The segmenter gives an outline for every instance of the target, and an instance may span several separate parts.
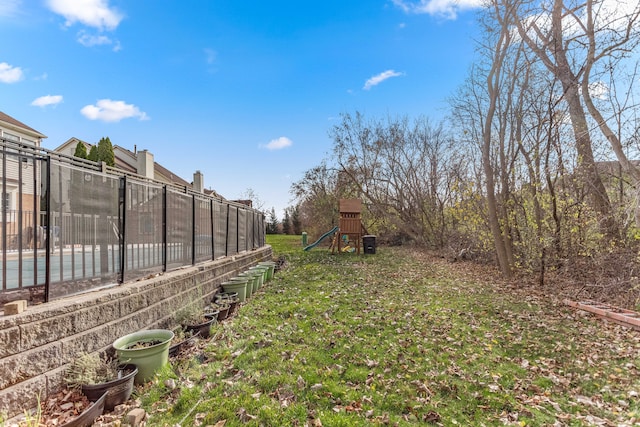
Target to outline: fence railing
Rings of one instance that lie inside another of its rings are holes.
[[[15,291],[42,290],[45,301],[143,277],[185,266],[229,256],[265,245],[265,221],[263,213],[244,205],[193,191],[188,188],[162,183],[92,162],[0,139],[0,185],[2,226],[0,230],[0,277],[2,281],[0,297]]]

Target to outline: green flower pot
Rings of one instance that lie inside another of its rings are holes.
[[[151,379],[157,370],[168,363],[168,358],[169,348],[174,335],[173,331],[160,329],[151,329],[137,332],[121,337],[114,341],[113,346],[121,364],[126,364],[130,363],[137,366],[138,372],[135,376],[135,384],[142,384]]]
[[[243,302],[246,301],[247,280],[243,281],[231,281],[223,282],[222,285],[224,292],[233,292],[237,293],[239,302]]]
[[[249,268],[249,271],[252,271],[257,273],[260,275],[259,280],[260,280],[259,285],[259,287],[262,287],[266,281],[267,272],[268,268],[261,266],[253,266]]]
[[[246,276],[240,275],[229,279],[229,281],[236,282],[244,282],[246,285],[246,298],[248,299],[252,296],[253,292],[253,288],[252,283],[253,278],[250,276]]]
[[[276,263],[272,261],[263,261],[265,262],[260,262],[259,261],[258,266],[264,266],[269,268],[267,272],[267,276],[266,280],[267,282],[272,280],[274,276]]]
[[[261,278],[259,272],[254,271],[252,270],[248,270],[248,271],[241,273],[240,274],[240,275],[248,277],[250,277],[252,282],[253,289],[253,293],[257,292],[257,291],[261,285]]]

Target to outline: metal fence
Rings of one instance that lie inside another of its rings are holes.
[[[1,208],[0,251],[2,255],[0,266],[1,287],[0,297],[16,291],[42,291],[44,302],[117,283],[134,280],[154,274],[251,250],[265,245],[265,221],[263,213],[247,206],[192,191],[188,188],[175,186],[148,179],[100,164],[0,139]]]

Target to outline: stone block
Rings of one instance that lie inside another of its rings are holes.
[[[3,343],[0,346],[0,359],[17,353],[21,351],[20,334],[20,330],[16,325],[7,329],[0,330],[0,343]]]
[[[4,358],[0,360],[0,390],[43,374],[58,367],[63,363],[61,357],[61,344],[58,342],[23,352]]]
[[[25,311],[27,307],[27,301],[25,300],[18,300],[5,304],[4,307],[4,314],[7,315],[12,315],[19,314]]]
[[[119,301],[111,301],[107,303],[100,304],[90,308],[79,310],[71,314],[72,320],[76,333],[79,333],[115,320],[119,319],[120,315],[120,305]]]
[[[136,408],[132,410],[127,414],[127,423],[133,427],[137,427],[140,426],[146,415],[146,412],[141,408]]]
[[[58,316],[46,318],[40,321],[22,325],[20,328],[21,332],[21,348],[25,350],[31,349],[39,346],[58,341],[61,339],[75,334],[76,332],[73,322],[72,313],[68,313]]]
[[[148,306],[148,302],[145,293],[136,293],[125,297],[120,301],[120,313],[124,316],[137,313],[142,310]]]
[[[24,413],[25,410],[29,410],[37,407],[38,399],[44,400],[46,396],[46,380],[45,376],[40,376],[27,381],[23,382],[8,388],[0,390],[0,413],[4,413],[9,417],[13,417]]]
[[[73,336],[61,340],[62,346],[62,361],[65,363],[69,363],[81,352],[91,353],[102,350],[112,344],[116,337],[115,338],[110,335],[110,329],[107,325],[103,325]]]

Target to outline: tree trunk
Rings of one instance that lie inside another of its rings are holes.
[[[482,161],[486,184],[486,193],[489,225],[493,237],[497,260],[502,273],[506,277],[510,277],[512,273],[512,265],[509,261],[509,252],[507,248],[508,236],[504,236],[498,214],[498,204],[495,193],[494,170],[491,159],[492,133],[492,129],[499,93],[498,89],[500,76],[500,69],[504,61],[508,45],[508,33],[503,29],[495,48],[493,60],[490,71],[487,77],[487,90],[489,97],[489,104],[483,128]]]

